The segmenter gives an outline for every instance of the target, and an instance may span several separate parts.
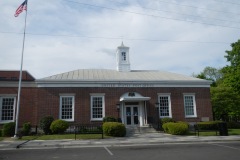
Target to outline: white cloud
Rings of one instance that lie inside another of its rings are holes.
[[[123,41],[125,45],[130,47],[131,69],[162,70],[175,72],[188,75],[202,71],[205,66],[220,67],[227,65],[224,58],[225,50],[231,49],[229,44],[239,39],[239,29],[233,29],[225,27],[220,27],[216,25],[240,28],[240,23],[215,20],[220,19],[231,21],[237,21],[239,16],[234,15],[227,12],[231,12],[240,14],[236,5],[207,0],[199,1],[181,0],[183,1],[160,1],[156,0],[150,1],[144,0],[136,1],[124,0],[115,2],[110,0],[89,1],[85,0],[74,0],[74,1],[87,4],[107,7],[102,8],[79,4],[61,0],[54,0],[50,1],[29,1],[25,50],[24,61],[24,70],[28,70],[31,74],[37,78],[41,78],[55,74],[83,68],[101,68],[116,69],[115,50]],[[8,69],[17,70],[20,68],[20,61],[22,42],[22,34],[14,34],[23,32],[25,12],[16,18],[13,16],[16,9],[22,2],[13,0],[0,1],[2,8],[0,11],[0,44],[1,42],[0,51],[1,55],[0,64],[0,70]],[[172,19],[180,19],[199,22],[199,23],[191,23]],[[157,15],[158,17],[135,14],[134,13],[138,13],[150,15]],[[197,43],[199,42],[227,42],[225,43]],[[129,13],[115,10],[120,9],[126,11],[135,12]],[[200,23],[210,23],[217,26],[201,24]],[[147,10],[143,8],[151,8],[156,10]],[[186,6],[196,6],[196,8]],[[199,17],[209,17],[210,19]],[[188,42],[178,42],[180,41],[190,41]],[[206,8],[206,11],[200,8]],[[106,9],[113,8],[114,10]],[[11,32],[11,34],[4,33]]]

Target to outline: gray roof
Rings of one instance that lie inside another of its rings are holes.
[[[42,79],[38,79],[41,81],[96,81],[126,81],[191,81],[202,82],[206,82],[208,81],[192,77],[179,74],[161,71],[133,70],[130,72],[120,72],[115,70],[103,69],[80,69],[78,70],[72,71],[47,77]]]

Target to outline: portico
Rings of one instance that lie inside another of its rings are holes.
[[[147,110],[146,101],[150,100],[152,98],[148,97],[145,97],[140,94],[136,92],[127,92],[120,97],[120,111],[122,123],[123,123],[128,126],[143,126],[148,125],[147,118]]]

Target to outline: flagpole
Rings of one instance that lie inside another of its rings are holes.
[[[22,47],[21,62],[20,70],[19,81],[18,89],[17,104],[16,113],[16,117],[15,122],[16,120],[15,129],[15,133],[14,138],[18,138],[19,137],[18,132],[18,125],[19,117],[20,101],[21,90],[22,80],[22,73],[23,63],[23,59],[25,46],[25,42],[26,28],[27,14],[27,10],[26,8],[25,20],[24,27],[23,42]]]

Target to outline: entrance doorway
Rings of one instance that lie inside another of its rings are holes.
[[[126,121],[126,125],[139,125],[139,106],[126,106],[125,119],[126,117],[125,123]]]

